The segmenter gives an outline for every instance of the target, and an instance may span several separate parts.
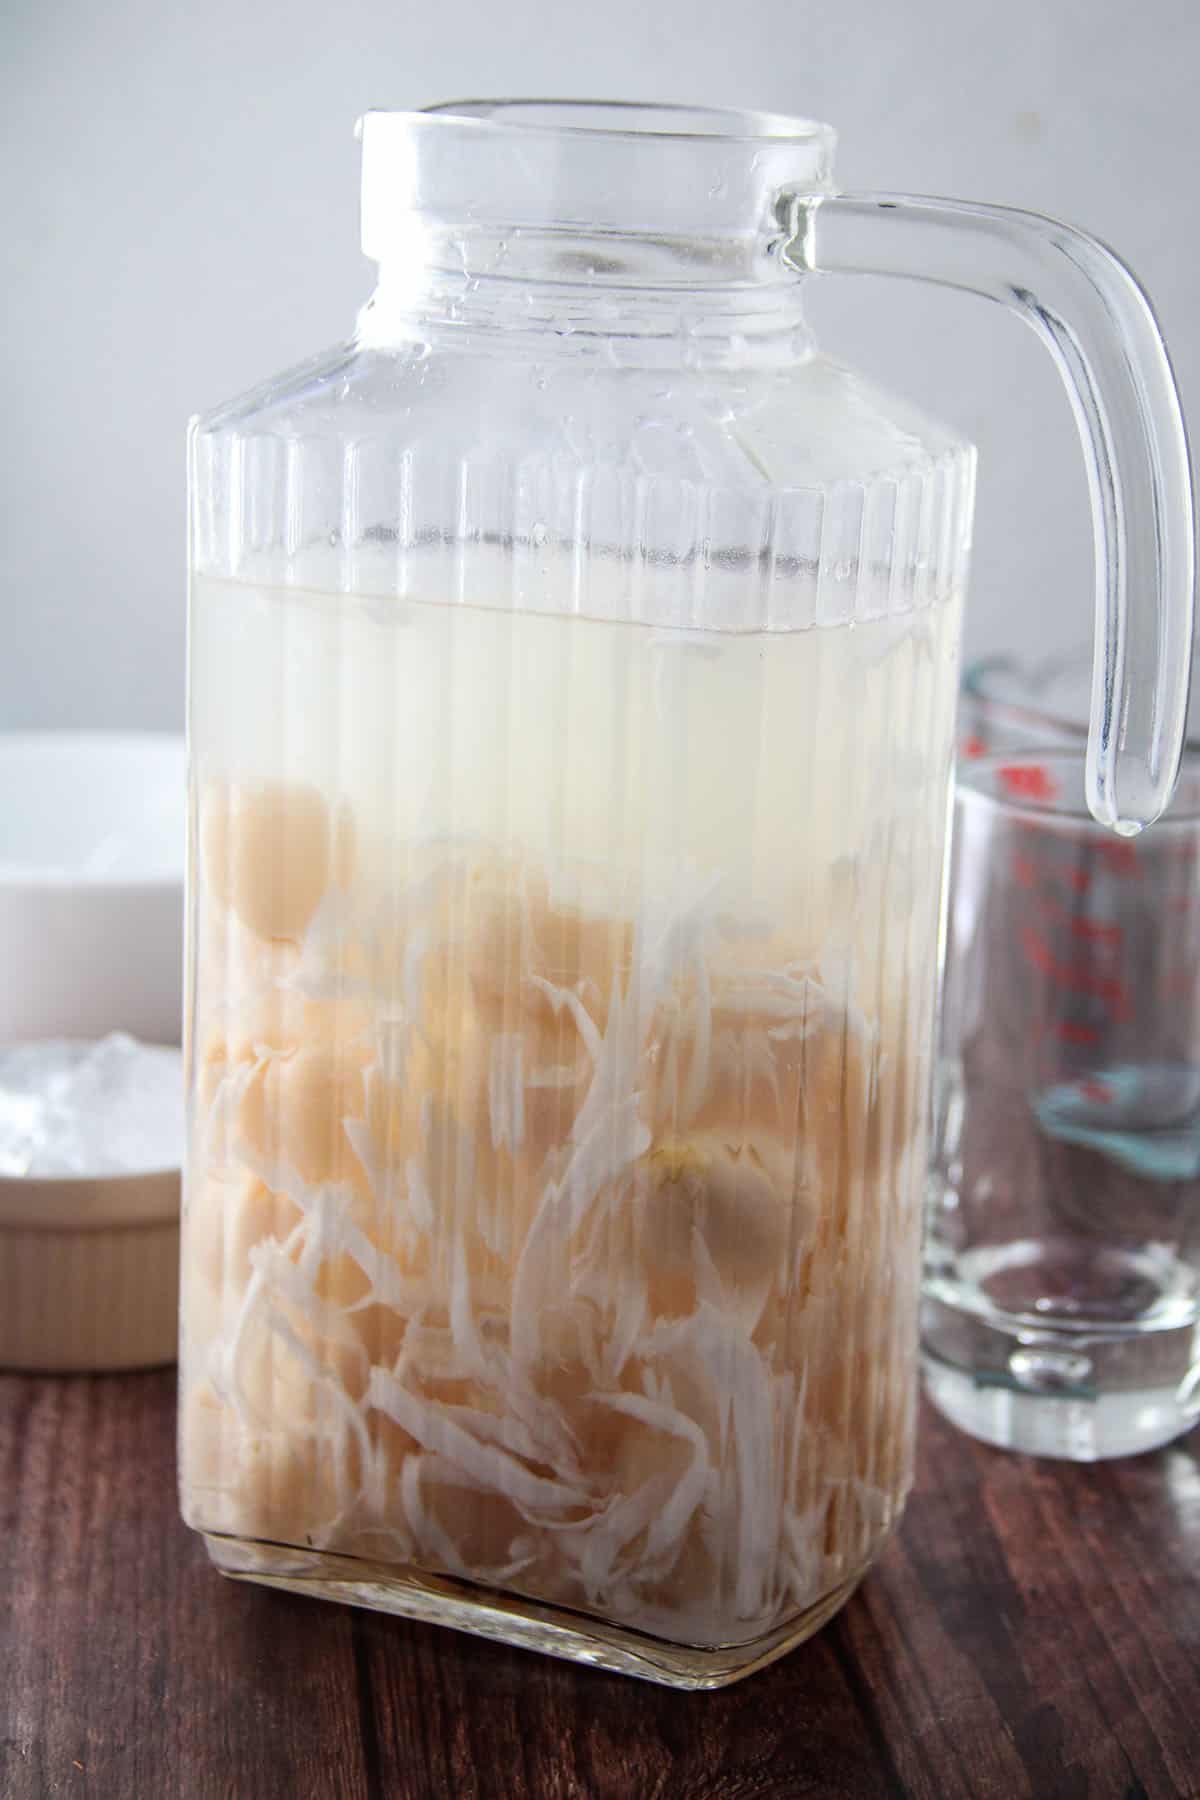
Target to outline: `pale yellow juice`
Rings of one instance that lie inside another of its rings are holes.
[[[877,622],[785,632],[702,632],[548,614],[197,580],[192,617],[194,911],[189,959],[190,1149],[186,1188],[182,1473],[185,1517],[203,1531],[465,1577],[697,1645],[748,1643],[857,1574],[897,1513],[910,1477],[924,1120],[959,610],[957,599]]]

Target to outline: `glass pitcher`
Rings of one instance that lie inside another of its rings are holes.
[[[1141,291],[1104,249],[1064,227],[1002,209],[833,192],[831,130],[804,120],[635,106],[471,103],[363,120],[363,243],[380,276],[350,342],[193,424],[191,435],[189,1122],[181,1359],[182,1508],[225,1573],[421,1617],[684,1687],[719,1686],[771,1660],[815,1630],[847,1598],[896,1520],[911,1479],[926,1100],[962,604],[975,462],[968,444],[819,355],[803,315],[808,276],[870,269],[949,283],[1017,306],[1053,348],[1076,404],[1095,497],[1099,607],[1090,793],[1098,817],[1132,832],[1167,802],[1186,698],[1192,531],[1186,446],[1169,366]]]

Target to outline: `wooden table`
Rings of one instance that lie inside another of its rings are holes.
[[[440,1797],[746,1800],[759,1796],[1079,1797],[1200,1795],[1200,1431],[1164,1453],[1092,1468],[1042,1463],[973,1445],[925,1409],[918,1484],[901,1531],[845,1611],[815,1639],[764,1673],[719,1694],[680,1695],[436,1629],[221,1580],[178,1518],[173,1492],[174,1376],[164,1372],[112,1379],[0,1378],[0,1795],[9,1800],[80,1795],[106,1800]]]

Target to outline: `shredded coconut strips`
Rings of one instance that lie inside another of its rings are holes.
[[[896,1352],[914,1329],[917,1210],[906,1198],[915,1114],[910,1055],[881,1054],[878,1030],[778,931],[722,915],[716,888],[695,885],[633,918],[594,915],[548,898],[567,889],[515,857],[449,843],[419,849],[420,878],[382,903],[344,867],[323,886],[284,868],[276,885],[289,904],[277,930],[268,895],[239,892],[237,831],[259,830],[265,799],[222,790],[206,802],[220,829],[201,842],[211,1015],[197,1014],[186,1226],[184,1512],[197,1528],[465,1576],[696,1646],[746,1644],[815,1604],[864,1566],[902,1503],[911,1459],[910,1367]],[[268,802],[321,830],[314,790],[274,789]],[[304,844],[271,814],[273,842]]]

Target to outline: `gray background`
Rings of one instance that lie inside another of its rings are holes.
[[[1200,99],[1200,6],[1193,0],[1004,0],[607,0],[587,6],[561,1],[206,0],[205,5],[166,0],[10,0],[0,11],[0,231],[6,314],[0,524],[0,725],[181,725],[184,669],[184,431],[187,418],[347,333],[372,273],[358,252],[356,116],[370,105],[414,106],[463,95],[539,94],[670,99],[808,113],[840,127],[840,183],[1004,201],[1063,216],[1112,242],[1140,274],[1158,308],[1190,414],[1200,417]],[[1061,649],[1090,631],[1091,554],[1083,471],[1066,402],[1048,358],[1025,327],[978,301],[871,280],[818,283],[810,310],[825,346],[969,433],[981,447],[980,498],[968,647]]]

